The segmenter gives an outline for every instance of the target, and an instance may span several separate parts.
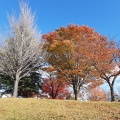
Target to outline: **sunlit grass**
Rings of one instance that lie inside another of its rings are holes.
[[[0,120],[120,120],[120,103],[114,102],[113,103],[109,102],[81,102],[77,101],[59,100],[50,100],[40,99],[36,99],[10,98],[9,99],[5,98],[1,98],[0,101]]]

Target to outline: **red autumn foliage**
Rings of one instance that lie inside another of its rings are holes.
[[[48,78],[50,79],[46,79],[45,78],[44,83],[42,87],[42,94],[48,94],[51,99],[65,99],[65,97],[67,97],[70,93],[68,89],[69,87],[70,86],[66,83],[57,79],[58,78]]]

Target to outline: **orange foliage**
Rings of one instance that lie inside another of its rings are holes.
[[[49,59],[48,57],[48,61],[53,67],[57,67],[60,72],[62,71],[63,74],[68,74],[69,81],[71,79],[73,79],[73,76],[78,75],[81,77],[85,77],[91,70],[91,65],[88,60],[89,60],[89,53],[86,47],[88,42],[92,42],[91,43],[97,40],[100,35],[93,30],[95,29],[92,29],[86,26],[70,25],[67,27],[62,27],[54,32],[48,33],[50,34],[43,35],[43,39],[45,39],[47,40],[47,44],[44,46],[48,48],[48,51],[47,51],[50,55]]]
[[[106,93],[103,89],[100,89],[100,87],[98,87],[90,89],[89,93],[90,92],[88,99],[91,101],[106,101],[107,94]]]
[[[96,80],[95,79],[100,77],[105,80],[106,74],[111,74],[116,64],[113,63],[116,53],[117,55],[117,49],[116,51],[115,43],[112,41],[108,41],[106,37],[102,36],[93,29],[86,26],[70,25],[67,27],[62,27],[54,32],[52,32],[48,34],[43,35],[43,39],[47,41],[44,47],[44,48],[48,48],[47,51],[49,55],[48,62],[50,64],[55,68],[57,68],[57,71],[62,75],[66,77],[66,78],[73,86],[74,93],[77,94],[79,91],[81,86],[84,84],[88,83],[88,80],[92,79]]]

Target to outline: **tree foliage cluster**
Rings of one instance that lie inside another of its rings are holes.
[[[111,101],[114,101],[114,83],[120,72],[119,65],[119,49],[116,45],[116,43],[112,40],[108,40],[108,38],[99,34],[93,29],[86,26],[72,25],[68,25],[68,27],[61,27],[60,29],[56,29],[56,31],[43,35],[43,39],[47,40],[47,41],[44,46],[44,48],[48,47],[47,52],[49,56],[48,61],[56,70],[57,70],[60,75],[64,76],[67,81],[72,85],[76,100],[82,86],[86,84],[92,84],[92,86],[97,86],[103,84],[103,82],[107,82],[110,88],[111,96]]]

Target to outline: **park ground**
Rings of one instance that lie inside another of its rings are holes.
[[[42,99],[24,98],[0,98],[0,120],[120,120],[120,102],[83,102],[71,100],[52,100]]]

